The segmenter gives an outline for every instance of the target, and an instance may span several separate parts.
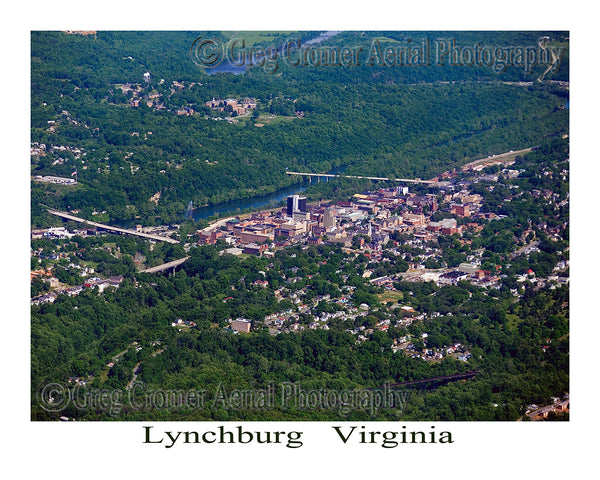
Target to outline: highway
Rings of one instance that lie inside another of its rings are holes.
[[[171,268],[175,268],[180,265],[184,263],[184,262],[191,257],[187,256],[186,257],[173,261],[169,262],[153,267],[145,269],[140,271],[140,273],[155,273],[166,270]]]
[[[149,234],[132,230],[115,227],[91,221],[63,212],[48,208],[49,213],[60,217],[64,219],[79,222],[91,226],[104,229],[109,231],[137,236],[157,241],[162,241],[174,244],[181,243],[177,240],[169,237],[159,235]]]
[[[237,217],[228,217],[219,220],[210,224],[210,225],[200,231],[203,233],[207,233],[220,228],[220,227],[224,225],[229,221],[236,218]]]
[[[527,153],[533,150],[533,146],[529,148],[507,152],[485,158],[480,159],[470,162],[460,167],[464,170],[469,169],[481,164],[487,165],[491,165],[497,163],[501,163],[508,160],[511,157]]]

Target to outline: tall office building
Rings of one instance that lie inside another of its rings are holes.
[[[287,197],[287,216],[292,216],[295,209],[296,210],[297,208],[297,200],[295,195],[291,195]]]
[[[323,226],[327,229],[332,229],[336,228],[336,212],[335,208],[331,207],[327,207],[324,211],[323,220]]]
[[[298,197],[298,210],[301,212],[307,212],[307,208],[306,197]]]
[[[287,197],[287,215],[291,217],[294,212],[307,212],[306,203],[306,197],[302,197],[298,195],[291,195]]]

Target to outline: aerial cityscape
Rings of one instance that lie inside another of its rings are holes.
[[[43,421],[150,420],[569,421],[569,32],[146,32],[61,31],[31,33],[31,420]],[[208,42],[225,56],[211,65],[199,49]],[[434,46],[448,49],[441,58]]]

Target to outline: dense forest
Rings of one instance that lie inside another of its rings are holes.
[[[61,32],[33,32],[31,38],[31,142],[45,147],[42,154],[32,155],[32,175],[78,176],[77,186],[53,185],[32,182],[32,221],[35,227],[57,222],[46,214],[42,204],[65,210],[78,209],[85,218],[105,210],[108,221],[125,225],[181,222],[187,204],[202,205],[265,194],[299,180],[287,176],[284,169],[323,172],[344,165],[348,174],[428,178],[473,159],[539,144],[542,138],[566,133],[568,120],[568,90],[551,80],[568,80],[568,52],[559,70],[538,83],[539,68],[529,73],[515,66],[499,74],[487,67],[378,67],[363,65],[353,68],[295,68],[283,63],[276,75],[256,66],[237,76],[227,72],[210,75],[192,62],[189,49],[196,38],[206,36],[225,42],[228,37],[222,32],[98,32],[95,36],[68,35]],[[453,38],[464,45],[536,45],[542,32],[436,32],[436,38]],[[343,32],[327,40],[327,45],[365,47],[376,38],[385,44],[422,38],[425,32]],[[204,104],[213,98],[256,98],[257,108],[250,114],[237,117],[209,108]],[[565,33],[544,32],[554,43],[569,46]],[[269,41],[278,44],[295,35],[272,35]],[[303,32],[294,38],[310,38],[315,32]],[[194,112],[190,116],[175,113],[186,108]],[[151,73],[150,82],[143,81],[145,72]],[[160,201],[149,201],[158,192]]]

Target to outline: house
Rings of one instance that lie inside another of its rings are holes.
[[[112,286],[118,287],[122,281],[123,281],[124,277],[123,275],[120,275],[116,276],[110,276],[108,280],[108,283]]]
[[[251,326],[251,321],[245,319],[239,318],[237,319],[232,321],[231,326],[232,330],[239,332],[243,332],[246,333],[250,332]]]
[[[49,292],[49,293],[36,297],[35,298],[31,300],[31,305],[40,305],[46,303],[53,303],[58,295],[54,292]]]

